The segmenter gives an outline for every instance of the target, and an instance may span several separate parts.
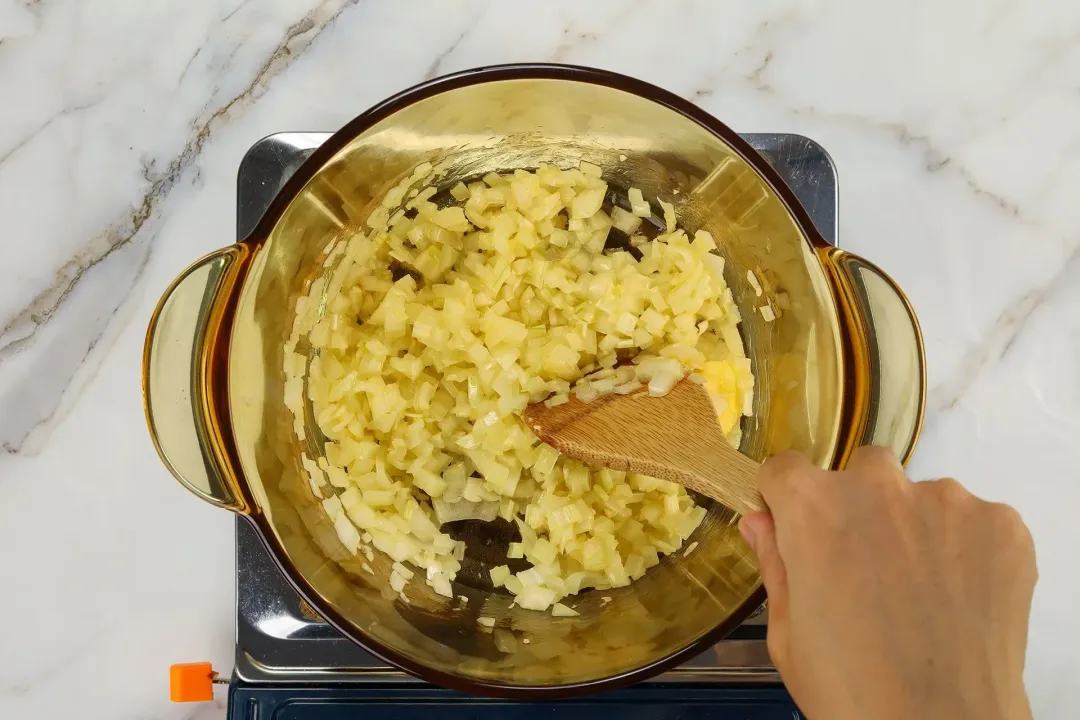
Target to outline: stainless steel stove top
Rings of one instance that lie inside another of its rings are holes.
[[[402,685],[423,683],[390,667],[337,633],[308,607],[285,580],[246,521],[236,519],[237,570],[237,622],[235,676],[242,682],[256,684],[389,683]],[[785,134],[748,134],[743,137],[758,150],[791,186],[825,239],[836,244],[837,188],[835,166],[824,148],[803,136]],[[273,134],[255,144],[243,158],[238,174],[237,238],[246,238],[285,181],[327,137],[327,133],[293,132]],[[652,683],[778,682],[778,678],[769,661],[765,643],[765,616],[758,615],[700,656],[656,678]]]

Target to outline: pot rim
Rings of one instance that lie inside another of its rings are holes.
[[[241,243],[260,242],[268,237],[290,203],[327,162],[351,141],[374,125],[410,105],[448,91],[489,82],[529,79],[558,80],[593,84],[633,94],[670,109],[703,127],[721,139],[762,176],[790,212],[807,241],[816,249],[830,247],[794,193],[774,168],[735,131],[693,103],[669,91],[642,80],[610,71],[584,66],[549,63],[518,63],[486,66],[464,70],[422,82],[379,102],[336,131],[306,159],[281,188],[255,227]]]

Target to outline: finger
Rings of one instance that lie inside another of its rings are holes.
[[[879,446],[864,446],[855,449],[846,465],[845,470],[859,474],[862,478],[874,481],[891,482],[899,483],[908,481],[903,468],[892,449]]]
[[[770,458],[763,463],[758,473],[758,485],[763,498],[773,514],[782,519],[786,516],[796,495],[795,490],[798,484],[807,480],[808,475],[816,470],[803,454],[793,451],[788,451]]]
[[[772,516],[766,512],[748,514],[741,519],[739,527],[741,533],[758,557],[760,573],[769,598],[770,618],[783,620],[786,615],[788,600],[788,589],[786,568],[777,543],[775,526]]]

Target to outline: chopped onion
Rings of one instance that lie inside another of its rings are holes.
[[[435,575],[427,581],[436,593],[445,597],[452,598],[454,597],[450,580],[444,575],[440,573]]]
[[[676,213],[673,204],[672,204],[662,200],[658,202],[662,207],[665,220],[666,232],[669,233],[674,233],[676,230],[676,221],[677,223]]]
[[[498,518],[499,505],[498,501],[484,501],[472,502],[463,499],[453,503],[447,503],[437,498],[432,501],[435,517],[439,525],[464,520],[478,520],[490,522]]]
[[[395,570],[391,573],[389,581],[391,588],[396,592],[401,592],[407,583],[407,579]]]
[[[747,279],[754,291],[756,296],[760,297],[763,292],[762,288],[755,274],[752,270],[748,270],[746,274]]]
[[[600,166],[583,161],[581,161],[578,167],[584,175],[593,177],[600,178],[602,174],[602,170]]]
[[[343,512],[335,518],[334,523],[335,531],[342,543],[351,553],[355,555],[359,546],[360,541],[360,537],[356,528],[349,520]]]
[[[628,235],[632,235],[642,225],[642,218],[617,206],[612,209],[612,218],[614,227]]]
[[[549,407],[554,407],[565,404],[569,402],[569,393],[556,393],[544,401],[545,405]]]
[[[500,587],[504,585],[506,580],[511,574],[511,573],[507,565],[501,565],[493,568],[489,571],[492,582],[495,587]]]
[[[661,396],[667,394],[677,382],[687,375],[687,369],[681,365],[677,359],[652,355],[643,353],[634,358],[636,369],[620,368],[628,373],[621,376],[617,373],[601,370],[584,377],[575,384],[573,392],[582,402],[589,402],[599,397],[613,393],[628,394],[645,387],[652,396]],[[624,383],[618,384],[620,379],[626,379]]]
[[[640,189],[636,188],[630,188],[628,192],[628,199],[631,205],[631,210],[634,215],[640,217],[649,217],[652,213],[650,205],[644,198]]]
[[[629,189],[630,210],[604,207],[609,189],[598,166],[585,162],[566,170],[549,165],[452,184],[451,204],[434,202],[436,169],[425,162],[384,196],[361,232],[337,239],[321,261],[325,272],[296,303],[293,330],[283,352],[284,398],[297,439],[310,445],[311,417],[325,442],[316,460],[303,454],[301,469],[345,547],[367,560],[360,567],[371,574],[375,550],[391,558],[390,586],[407,603],[404,589],[418,571],[435,593],[450,598],[466,549],[441,529],[449,521],[502,519],[516,521],[522,539],[509,545],[507,557],[527,560],[530,567],[514,574],[504,564],[490,570],[493,584],[506,587],[520,607],[569,617],[577,612],[560,601],[585,589],[624,587],[684,545],[706,514],[680,485],[630,473],[588,467],[539,442],[519,415],[530,402],[565,403],[572,394],[585,401],[611,393],[666,393],[688,373],[713,396],[719,423],[734,444],[740,439],[739,417],[752,411],[754,381],[738,330],[739,312],[724,280],[724,263],[709,232],[678,230],[674,204],[659,200],[666,228],[655,240],[638,233],[653,209],[638,188]],[[603,252],[612,226],[626,234],[638,252]],[[480,618],[481,626],[494,627],[494,619]],[[618,364],[629,353],[634,363]]]
[[[579,616],[578,612],[563,604],[557,602],[552,607],[551,614],[556,617],[568,617]]]
[[[336,496],[332,496],[322,501],[323,508],[327,515],[332,521],[336,521],[338,517],[344,513],[340,499]]]

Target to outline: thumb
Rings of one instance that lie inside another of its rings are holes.
[[[775,526],[772,515],[766,511],[744,515],[739,524],[740,533],[758,556],[760,571],[769,599],[770,621],[782,621],[786,616],[788,594],[786,569],[777,544]]]

